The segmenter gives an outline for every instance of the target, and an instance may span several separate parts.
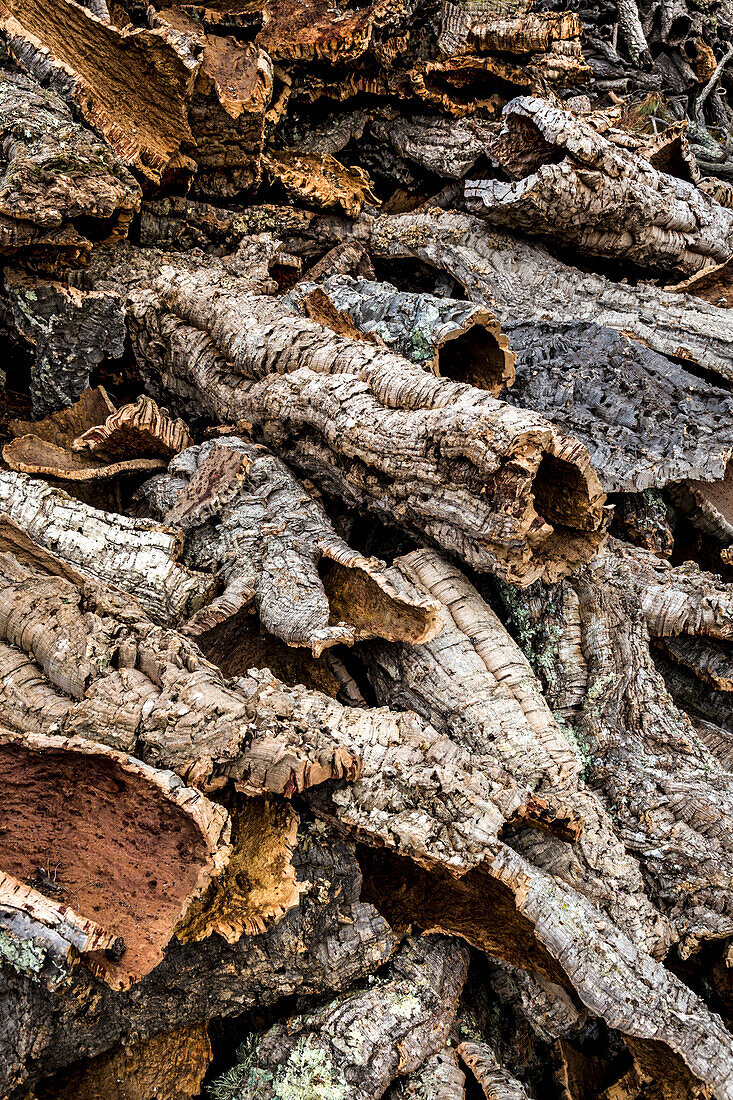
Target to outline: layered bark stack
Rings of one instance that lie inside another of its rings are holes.
[[[11,1100],[116,1097],[120,1100],[460,1100],[476,1095],[513,1100],[733,1100],[733,633],[732,222],[726,130],[730,21],[723,7],[606,0],[571,11],[507,0],[185,0],[0,0],[0,342],[5,352],[0,447],[0,1096]]]

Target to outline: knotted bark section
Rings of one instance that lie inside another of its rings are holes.
[[[159,963],[176,925],[192,901],[221,870],[229,857],[229,820],[226,811],[183,783],[173,773],[160,771],[97,743],[57,736],[1,733],[0,740],[1,797],[4,826],[0,843],[0,865],[21,882],[29,883],[49,898],[57,926],[65,905],[80,913],[89,913],[106,932],[106,938],[91,928],[92,944],[75,944],[85,962],[114,989],[126,989]],[[27,901],[24,910],[29,917],[34,914]]]
[[[198,274],[167,267],[151,289],[132,292],[131,331],[141,368],[159,390],[184,400],[192,398],[220,422],[237,418],[248,421],[278,454],[354,507],[365,507],[448,549],[475,567],[525,585],[538,576],[558,577],[592,554],[604,537],[603,493],[584,449],[536,415],[517,411],[475,388],[423,373],[390,352],[340,337],[308,321],[289,315],[272,299],[237,292],[236,282],[213,269]]]

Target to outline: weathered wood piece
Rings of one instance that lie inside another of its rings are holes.
[[[460,1058],[470,1070],[480,1085],[486,1100],[529,1100],[528,1095],[521,1083],[514,1078],[498,1061],[494,1052],[486,1042],[463,1041],[457,1048]]]
[[[634,492],[698,478],[709,492],[715,487],[706,483],[724,477],[733,449],[732,394],[696,376],[668,358],[611,328],[591,323],[561,323],[537,321],[506,326],[506,334],[517,355],[515,386],[502,396],[505,401],[540,412],[586,445],[606,492]]]
[[[194,572],[179,562],[184,547],[181,531],[143,519],[137,519],[96,509],[73,498],[62,490],[21,473],[0,471],[0,510],[33,539],[87,576],[95,577],[128,593],[145,608],[155,621],[170,625],[182,623],[211,600],[217,588],[216,577]]]
[[[484,309],[473,304],[433,295],[402,292],[390,284],[334,274],[319,284],[302,280],[286,299],[307,316],[308,295],[319,285],[335,307],[349,316],[359,331],[379,337],[385,346],[435,374],[473,385],[497,395],[514,381],[515,354],[509,349],[509,342],[496,320]]]
[[[535,234],[593,256],[608,257],[668,273],[689,274],[728,259],[733,251],[733,214],[692,184],[658,171],[648,160],[614,144],[581,118],[540,98],[518,97],[504,108],[504,128],[490,147],[492,156],[515,182],[495,180],[466,181],[465,198],[469,210],[478,213],[493,224]]]
[[[82,291],[53,280],[39,278],[6,268],[4,284],[16,329],[30,346],[34,358],[30,384],[34,414],[39,416],[72,404],[89,385],[90,374],[103,360],[121,357],[124,348],[125,328],[120,299],[116,294],[105,291]]]
[[[379,206],[379,200],[373,193],[369,176],[364,170],[357,167],[348,168],[331,156],[300,153],[296,150],[269,150],[263,158],[264,167],[274,180],[279,183],[290,197],[325,208],[340,206],[348,216],[358,216],[364,204]]]
[[[157,184],[180,165],[181,154],[194,143],[187,112],[198,64],[188,40],[170,30],[120,29],[96,17],[73,0],[4,0],[0,12],[0,22],[11,57],[31,75],[60,95],[92,129],[100,133],[120,160]]]
[[[94,921],[79,916],[68,906],[49,897],[0,870],[0,958],[2,964],[45,984],[48,989],[55,990],[67,983],[72,969],[77,965],[82,954],[93,952],[117,961],[125,951],[125,941],[120,937],[107,931]],[[33,880],[45,885],[46,878],[54,891],[57,887],[56,881],[39,870],[34,873]]]
[[[230,252],[245,236],[265,232],[284,234],[305,233],[316,213],[295,208],[268,204],[250,205],[242,209],[229,209],[177,195],[143,201],[140,219],[140,244],[145,247],[154,246],[173,249],[200,248],[205,251]]]
[[[26,1087],[63,1067],[112,1049],[134,1033],[140,1041],[176,1029],[205,1023],[215,1016],[238,1016],[249,1007],[269,1005],[288,995],[344,991],[386,963],[396,944],[387,923],[372,906],[359,900],[361,877],[352,846],[320,824],[317,828],[302,826],[293,860],[302,889],[299,907],[290,910],[278,924],[259,936],[245,936],[231,945],[217,935],[193,944],[170,943],[163,962],[129,991],[116,992],[84,970],[76,970],[73,987],[66,996],[50,995],[40,984],[7,969],[0,970],[0,994],[3,1004],[4,1026],[0,1031],[0,1089],[4,1095],[25,1082]]]
[[[210,635],[218,626],[246,609],[256,610],[263,628],[292,646],[309,646],[316,657],[326,648],[374,635],[420,642],[432,638],[439,628],[437,602],[405,596],[387,578],[382,563],[356,553],[335,533],[321,505],[307,494],[286,466],[265,449],[233,437],[222,437],[189,449],[171,462],[167,474],[157,476],[138,491],[148,513],[168,526],[179,527],[186,535],[184,559],[190,569],[216,572],[225,589],[222,594],[195,614],[185,628],[190,635]]]
[[[126,235],[129,222],[140,206],[141,192],[135,179],[106,145],[80,126],[60,96],[27,75],[0,70],[0,134],[5,147],[0,195],[0,255],[7,257],[17,255],[37,270],[50,271],[87,262],[94,243],[102,239],[112,242]]]
[[[388,1100],[465,1100],[465,1075],[459,1065],[457,1056],[451,1048],[446,1049],[428,1058],[422,1067],[411,1074],[400,1078],[394,1083],[385,1095]]]
[[[394,112],[393,117],[377,115],[370,120],[370,133],[386,143],[401,157],[440,177],[458,180],[464,178],[472,167],[486,154],[489,140],[498,127],[496,123],[489,123],[470,117],[454,119],[436,115],[401,115]]]
[[[200,1095],[205,1075],[213,1055],[206,1027],[201,1024],[155,1035],[149,1039],[121,1046],[55,1078],[52,1084],[39,1083],[33,1091],[37,1100],[97,1100],[103,1096],[108,1100],[149,1100],[154,1097],[170,1100],[193,1100]]]
[[[464,287],[470,300],[484,305],[495,313],[504,328],[534,320],[563,325],[570,320],[614,328],[641,341],[664,356],[688,360],[733,381],[733,320],[729,311],[716,308],[701,299],[642,283],[635,286],[614,282],[598,274],[580,271],[552,257],[543,246],[488,229],[481,218],[435,209],[425,213],[363,218],[349,228],[328,219],[322,227],[329,240],[356,237],[368,246],[373,255],[388,262],[414,258],[450,274]]]
[[[234,1068],[214,1083],[217,1100],[268,1100],[295,1092],[312,1096],[329,1094],[342,1100],[379,1100],[395,1077],[417,1070],[425,1060],[442,1048],[450,1032],[468,966],[468,950],[459,941],[440,936],[409,939],[394,956],[383,974],[367,986],[284,1024],[278,1024],[261,1036],[254,1037]]]
[[[664,950],[665,932],[645,896],[639,869],[618,840],[604,807],[580,779],[586,761],[566,724],[555,719],[524,654],[493,611],[461,572],[433,550],[421,550],[395,560],[391,574],[409,591],[440,599],[444,626],[435,639],[418,646],[402,643],[371,642],[358,647],[378,703],[415,711],[456,744],[474,754],[487,754],[533,794],[510,820],[515,845],[533,862],[571,885],[653,950]]]
[[[132,292],[130,324],[140,367],[155,388],[180,401],[194,398],[208,414],[224,422],[239,418],[252,424],[276,453],[351,505],[365,508],[433,540],[473,565],[525,585],[537,576],[556,576],[591,554],[604,538],[603,494],[583,448],[533,414],[518,411],[469,386],[427,375],[388,351],[352,341],[290,314],[270,299],[242,293],[232,278],[213,269],[199,273],[164,268],[152,289]]]
[[[587,683],[573,722],[578,742],[585,747],[589,782],[602,789],[614,812],[615,832],[637,857],[648,879],[651,896],[677,927],[682,954],[692,953],[703,939],[728,935],[733,927],[733,900],[729,891],[733,778],[708,749],[685,714],[674,705],[651,657],[648,637],[694,635],[730,638],[733,626],[730,589],[698,569],[675,568],[640,549],[617,543],[578,572],[567,586],[576,598],[560,602],[545,592],[543,602],[559,637],[553,649],[545,649],[545,662],[561,680],[568,666],[576,666],[575,676]],[[529,605],[529,620],[543,617],[538,604]],[[580,646],[568,644],[579,636]],[[514,593],[520,606],[524,597]]]
[[[0,865],[19,881],[32,884],[37,891],[50,895],[47,917],[42,910],[44,900],[4,895],[0,906],[14,905],[28,919],[48,925],[52,932],[64,936],[64,905],[94,917],[85,943],[83,922],[73,936],[74,913],[70,914],[70,943],[82,959],[114,989],[126,989],[158,965],[177,924],[191,903],[226,864],[229,856],[229,820],[226,811],[183,783],[176,775],[146,766],[138,760],[95,742],[59,736],[3,732],[0,737],[4,829],[0,843]],[[27,952],[40,948],[29,929]],[[21,972],[25,936],[18,932]],[[107,932],[102,936],[96,922]]]

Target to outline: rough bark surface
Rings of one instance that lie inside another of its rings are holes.
[[[401,292],[388,284],[336,275],[327,277],[320,285],[335,307],[349,316],[360,332],[377,336],[385,346],[435,374],[473,385],[497,395],[514,381],[514,355],[496,320],[485,310],[469,303],[428,295]],[[288,298],[303,313],[307,313],[307,297],[318,285],[302,280]]]
[[[4,148],[0,164],[0,256],[18,255],[41,272],[86,263],[95,240],[113,241],[125,237],[129,222],[141,204],[140,186],[108,147],[74,121],[71,111],[55,91],[44,87],[28,76],[0,69],[0,134]]]
[[[361,878],[352,847],[318,824],[302,830],[293,861],[303,890],[299,907],[290,911],[281,922],[264,934],[239,939],[234,945],[215,935],[197,944],[171,944],[161,965],[129,991],[117,993],[85,971],[77,971],[73,988],[63,997],[52,996],[38,983],[5,968],[0,973],[0,997],[5,1025],[0,1032],[1,1068],[0,1087],[4,1093],[25,1082],[26,1086],[79,1058],[97,1055],[118,1045],[130,1032],[143,1039],[178,1028],[205,1022],[217,1015],[234,1016],[255,1005],[268,1005],[289,995],[344,990],[384,964],[396,946],[394,935],[374,907],[359,900]]]
[[[306,493],[285,465],[263,448],[233,437],[223,437],[187,450],[170,464],[168,472],[143,485],[139,495],[148,513],[167,525],[181,528],[186,534],[184,561],[193,570],[215,571],[225,588],[220,596],[197,613],[186,626],[187,634],[207,634],[206,644],[217,644],[211,636],[219,624],[249,608],[256,609],[263,629],[292,646],[308,646],[316,657],[326,648],[374,635],[422,642],[439,630],[438,605],[432,600],[404,596],[387,580],[383,564],[356,553],[335,533],[320,504]]]
[[[604,536],[603,494],[583,450],[541,419],[519,412],[468,386],[418,372],[397,355],[334,335],[311,322],[289,316],[267,298],[238,294],[236,285],[212,271],[199,275],[164,268],[153,290],[133,293],[132,335],[141,368],[157,388],[179,400],[195,397],[219,421],[239,418],[253,424],[275,451],[352,506],[364,506],[430,538],[478,568],[526,584],[539,575],[553,576],[590,555]],[[552,470],[562,471],[562,483],[552,476]],[[405,436],[411,451],[405,455]]]
[[[55,281],[36,278],[17,272],[7,272],[5,286],[14,320],[18,330],[31,347],[35,361],[31,374],[31,391],[34,412],[37,416],[71,405],[89,385],[90,374],[96,366],[106,359],[118,358],[123,353],[125,330],[120,297],[105,291],[84,292]]]
[[[215,1094],[223,1100],[275,1099],[292,1092],[304,1096],[330,1095],[341,1100],[378,1100],[396,1076],[412,1072],[444,1045],[452,1025],[468,965],[468,949],[458,941],[440,936],[410,939],[395,954],[383,974],[365,988],[340,997],[316,1011],[278,1025],[258,1038],[239,1064],[214,1084]]]
[[[189,41],[171,31],[130,29],[121,31],[70,0],[3,0],[0,22],[11,56],[32,76],[61,96],[93,130],[101,134],[119,159],[154,182],[159,182],[180,157],[183,146],[194,143],[186,111],[198,66]]]
[[[209,601],[216,589],[216,579],[210,575],[194,572],[178,562],[184,545],[180,531],[143,519],[136,519],[95,509],[73,498],[64,491],[20,473],[0,471],[0,510],[32,538],[87,576],[96,577],[133,596],[158,623],[172,625],[182,623]]]
[[[661,354],[611,328],[590,323],[536,322],[508,326],[506,330],[511,346],[517,350],[516,380],[512,389],[502,395],[505,401],[536,410],[585,443],[606,492],[635,492],[691,479],[707,482],[724,477],[733,447],[730,411],[733,406],[730,393],[703,380]]]
[[[504,109],[504,128],[490,146],[492,155],[514,182],[495,180],[465,181],[465,197],[468,208],[495,225],[507,226],[572,246],[585,255],[615,258],[659,271],[687,275],[730,258],[733,247],[733,213],[694,185],[659,171],[647,160],[615,145],[584,120],[539,98],[519,97]]]
[[[697,298],[642,283],[636,286],[617,283],[598,274],[578,271],[552,257],[544,248],[498,232],[490,232],[479,218],[437,209],[429,213],[407,214],[365,220],[350,229],[328,223],[323,228],[330,235],[354,235],[368,243],[372,253],[384,260],[417,259],[448,273],[462,285],[471,300],[484,305],[495,313],[504,327],[533,320],[564,324],[570,319],[614,328],[633,336],[664,356],[687,360],[733,381],[733,322],[727,312]]]

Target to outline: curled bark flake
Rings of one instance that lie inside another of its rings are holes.
[[[188,634],[211,636],[218,626],[250,605],[257,609],[263,628],[292,646],[309,646],[316,657],[327,647],[376,636],[420,642],[434,636],[440,627],[437,603],[421,597],[410,598],[394,587],[381,563],[356,553],[335,533],[321,506],[307,494],[286,466],[264,449],[232,437],[224,437],[188,450],[171,463],[168,470],[139,491],[153,516],[186,531],[185,561],[193,569],[216,570],[225,590],[214,602],[201,609],[185,627]]]
[[[357,167],[346,167],[330,155],[303,154],[293,150],[269,150],[263,159],[264,169],[279,183],[290,196],[325,208],[340,206],[348,217],[358,217],[364,204],[379,206],[379,200],[373,192],[370,178],[365,171]]]
[[[2,789],[4,828],[0,845],[0,862],[14,877],[50,894],[51,928],[62,915],[56,902],[69,904],[80,913],[89,912],[108,931],[106,940],[91,929],[89,943],[71,944],[84,953],[84,961],[114,989],[126,989],[155,967],[187,906],[224,867],[230,855],[228,814],[170,772],[160,771],[97,743],[58,736],[0,733],[0,758],[4,775]],[[38,920],[42,911],[24,906],[24,912]],[[116,950],[109,936],[121,938],[125,950]]]
[[[584,254],[624,259],[643,267],[687,275],[729,258],[733,249],[733,214],[691,184],[657,171],[650,162],[613,144],[582,119],[539,98],[521,97],[512,101],[504,110],[505,128],[491,147],[493,157],[514,177],[518,161],[525,170],[530,157],[534,161],[532,173],[511,183],[495,180],[466,181],[465,194],[468,208],[488,219],[493,225],[506,226],[574,246]]]
[[[470,1070],[480,1085],[486,1100],[528,1100],[528,1096],[522,1084],[500,1065],[494,1052],[487,1043],[464,1041],[457,1048],[460,1058]]]
[[[104,421],[91,426],[80,433],[71,444],[73,451],[87,451],[104,460],[113,461],[140,456],[157,456],[169,458],[190,446],[192,441],[190,432],[182,419],[173,419],[163,413],[151,398],[142,395],[136,401],[111,412]]]

